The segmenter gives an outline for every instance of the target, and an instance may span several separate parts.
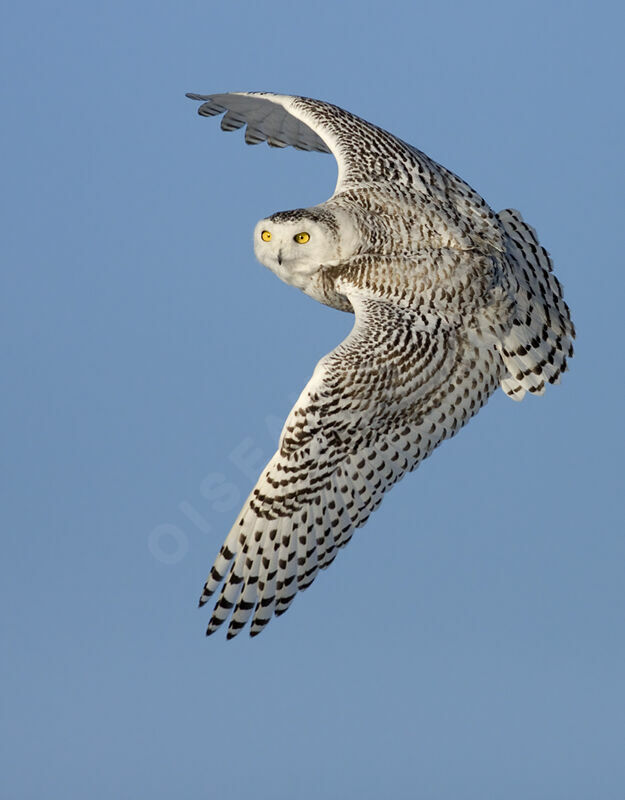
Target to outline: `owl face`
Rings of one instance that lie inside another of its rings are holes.
[[[258,222],[254,234],[254,250],[259,261],[274,272],[284,282],[305,290],[313,277],[322,267],[337,264],[353,253],[357,240],[355,228],[348,220],[339,219],[333,214],[327,211],[320,212],[316,209],[299,209],[294,211],[280,212]]]

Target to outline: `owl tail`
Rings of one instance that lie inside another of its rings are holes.
[[[575,334],[568,307],[563,298],[561,285],[552,271],[553,267],[549,254],[539,243],[534,229],[526,224],[518,210],[506,209],[496,214],[505,232],[508,259],[518,283],[518,289],[516,294],[517,310],[512,328],[501,345],[502,356],[509,373],[501,382],[502,389],[513,399],[521,401],[526,391],[543,395],[546,383],[558,383],[561,375],[567,368],[567,359],[573,355],[572,340]]]

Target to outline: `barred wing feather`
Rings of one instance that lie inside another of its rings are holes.
[[[308,587],[321,569],[326,568],[381,501],[385,492],[407,472],[415,468],[441,441],[452,436],[478,411],[498,385],[504,368],[496,349],[472,343],[460,330],[435,317],[395,305],[362,289],[349,286],[343,289],[355,311],[355,326],[345,341],[320,361],[285,423],[276,454],[265,468],[220,551],[201,595],[200,606],[207,602],[223,582],[206,634],[212,633],[230,616],[228,638],[235,636],[252,616],[251,636],[258,634],[273,616],[286,611],[296,593]]]

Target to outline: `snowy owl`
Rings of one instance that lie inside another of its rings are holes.
[[[316,206],[275,213],[257,223],[253,247],[261,263],[320,303],[354,314],[354,327],[347,338],[319,362],[286,421],[277,450],[262,473],[217,556],[199,601],[201,606],[222,586],[206,633],[211,634],[230,616],[227,638],[235,637],[252,615],[251,636],[288,608],[297,592],[308,587],[380,503],[386,491],[475,415],[499,385],[509,397],[519,401],[526,393],[543,394],[547,383],[557,383],[572,353],[573,325],[548,253],[516,210],[494,212],[464,181],[406,142],[336,106],[307,97],[240,92],[207,96],[192,94],[202,116],[225,114],[220,125],[226,132],[246,126],[245,142],[333,153],[338,163],[338,181],[332,198]]]

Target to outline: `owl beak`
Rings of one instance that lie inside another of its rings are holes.
[[[279,265],[283,264],[282,263],[282,259],[281,250],[278,251],[277,260]]]

